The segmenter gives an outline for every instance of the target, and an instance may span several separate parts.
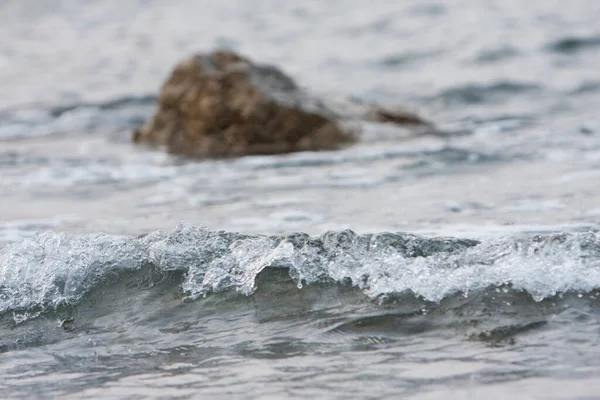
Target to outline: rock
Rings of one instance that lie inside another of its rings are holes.
[[[357,115],[344,115],[344,110],[335,110],[319,99],[298,88],[294,81],[275,67],[255,64],[243,57],[229,51],[219,51],[206,54],[197,54],[179,63],[163,85],[159,96],[157,110],[152,119],[135,131],[133,141],[168,147],[168,152],[197,157],[223,157],[253,154],[269,154],[313,150],[332,150],[356,141],[354,133],[343,127],[343,122]],[[359,109],[360,118],[372,121],[423,125],[427,123],[415,115],[404,112],[395,113],[374,105],[355,104]]]

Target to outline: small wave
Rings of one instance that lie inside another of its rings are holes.
[[[99,103],[80,103],[49,108],[42,106],[32,106],[5,110],[0,113],[0,140],[13,140],[34,137],[46,136],[56,134],[88,132],[100,126],[104,129],[110,128],[119,129],[130,129],[138,125],[148,118],[156,101],[156,96],[151,95],[143,96],[128,96]]]
[[[154,271],[158,274],[183,273],[181,289],[189,301],[207,294],[235,290],[248,295],[254,292],[258,275],[267,268],[284,268],[299,287],[316,283],[352,284],[372,298],[398,294],[411,293],[428,301],[438,301],[461,292],[464,296],[494,287],[508,287],[528,293],[537,301],[565,292],[588,292],[600,287],[600,237],[595,233],[563,233],[525,238],[507,238],[482,241],[454,238],[429,238],[403,233],[384,233],[359,235],[351,231],[329,232],[317,238],[301,233],[284,236],[266,236],[217,231],[180,224],[170,233],[154,232],[138,238],[118,237],[107,235],[72,235],[47,232],[0,249],[0,314],[16,312],[34,315],[65,305],[77,304],[89,291],[116,280],[122,274],[137,271]]]
[[[51,109],[51,115],[54,117],[59,117],[64,114],[80,108],[94,108],[102,110],[118,110],[124,107],[139,106],[144,106],[148,105],[153,106],[157,100],[157,95],[141,95],[139,96],[126,96],[98,103],[81,103],[69,105],[55,107]]]
[[[496,49],[488,50],[483,51],[476,56],[475,61],[476,63],[487,64],[506,60],[515,57],[519,55],[519,51],[512,47],[504,47]]]
[[[395,68],[402,67],[409,64],[426,59],[442,55],[442,51],[420,52],[414,52],[409,52],[397,53],[386,56],[377,61],[376,65],[381,66],[387,68]]]
[[[600,81],[593,80],[595,81],[586,81],[581,83],[578,87],[568,93],[571,95],[592,94],[594,94],[600,91]]]
[[[542,89],[540,85],[531,83],[507,82],[509,81],[487,85],[469,84],[445,90],[439,95],[435,99],[442,99],[445,103],[472,104],[501,102],[512,96],[537,92]]]
[[[600,36],[580,37],[570,36],[561,38],[546,45],[546,49],[551,52],[558,53],[569,54],[573,54],[584,50],[593,49],[600,47]]]

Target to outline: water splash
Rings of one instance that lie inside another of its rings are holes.
[[[284,236],[247,235],[206,229],[180,224],[170,233],[154,232],[135,239],[105,235],[72,235],[47,232],[8,246],[0,251],[0,313],[52,309],[64,304],[75,304],[93,289],[117,280],[123,273],[151,268],[161,275],[178,270],[184,273],[181,288],[191,300],[207,294],[233,290],[249,295],[256,289],[256,277],[267,267],[286,268],[299,287],[321,282],[355,285],[372,298],[390,294],[409,293],[436,302],[457,293],[470,294],[491,287],[510,286],[514,289],[527,292],[537,301],[566,292],[588,292],[600,287],[600,239],[596,233],[562,233],[524,238],[506,238],[483,241],[454,238],[429,238],[403,233],[384,233],[359,235],[351,231],[329,232],[317,238],[301,233]]]

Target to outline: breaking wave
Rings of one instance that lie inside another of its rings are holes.
[[[107,235],[74,235],[47,232],[0,249],[0,314],[17,313],[25,319],[64,305],[76,305],[93,289],[118,281],[123,274],[139,271],[151,272],[159,277],[178,272],[183,276],[180,286],[184,300],[193,300],[208,294],[234,290],[250,296],[256,288],[257,275],[267,268],[280,268],[286,270],[299,287],[316,283],[330,283],[356,286],[372,299],[409,292],[428,301],[438,302],[447,297],[461,292],[464,296],[494,287],[507,287],[528,293],[536,301],[567,292],[585,293],[600,288],[600,238],[597,233],[562,233],[522,238],[504,238],[481,241],[455,238],[429,238],[403,233],[384,233],[359,235],[351,231],[329,232],[317,238],[301,233],[284,236],[266,236],[217,231],[181,224],[169,233],[155,232],[135,238],[119,237]]]

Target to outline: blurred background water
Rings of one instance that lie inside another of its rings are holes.
[[[5,397],[192,397],[200,395],[247,398],[315,397],[522,398],[593,398],[597,396],[599,315],[596,294],[599,257],[595,233],[600,222],[600,75],[600,4],[590,0],[517,2],[512,0],[383,1],[185,1],[60,1],[4,0],[0,5],[0,347],[0,389]],[[277,65],[303,86],[323,96],[355,97],[388,105],[402,105],[434,121],[445,134],[399,139],[391,127],[366,126],[358,145],[336,152],[304,153],[197,162],[130,144],[131,130],[152,114],[159,86],[176,61],[194,52],[225,47],[258,61]],[[362,236],[346,238],[343,229],[374,233],[402,231],[429,236],[447,236],[454,255],[446,256],[442,248],[428,254],[426,242],[411,242],[419,250],[414,257],[386,239],[383,253],[362,252]],[[274,238],[297,231],[319,236],[329,230],[337,231],[335,245],[295,244],[293,251]],[[460,236],[482,241],[473,251],[458,246]],[[172,233],[165,239],[134,237],[158,229]],[[176,248],[185,261],[158,262]],[[192,226],[208,226],[208,236],[199,236]],[[207,295],[186,303],[191,293]],[[99,232],[109,236],[80,236]]]

